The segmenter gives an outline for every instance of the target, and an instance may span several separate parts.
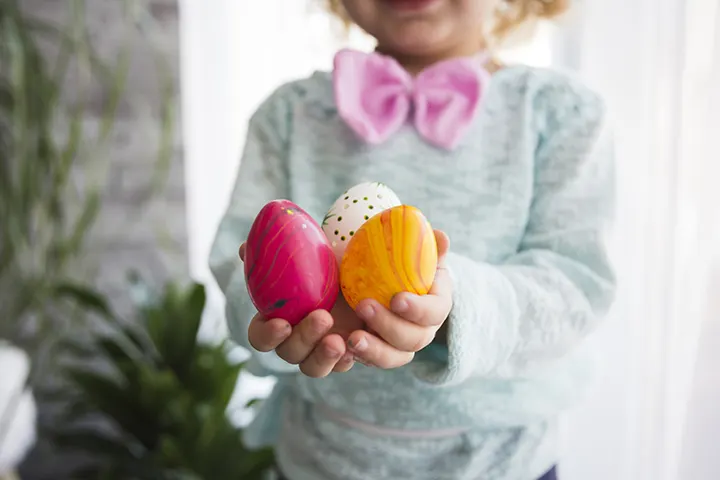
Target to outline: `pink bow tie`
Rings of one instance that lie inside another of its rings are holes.
[[[450,150],[456,146],[473,119],[490,79],[490,75],[477,59],[463,58],[444,61],[428,68],[414,78],[394,59],[375,53],[371,54],[345,49],[335,55],[333,78],[336,103],[340,117],[366,142],[376,144],[383,142],[402,127],[411,115],[415,128],[430,144]]]

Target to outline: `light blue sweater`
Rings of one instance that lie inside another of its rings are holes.
[[[389,372],[358,365],[349,372],[311,380],[271,353],[252,353],[251,373],[279,376],[278,385],[245,435],[250,446],[277,444],[279,460],[290,480],[415,479],[534,479],[558,459],[551,437],[556,416],[576,401],[588,382],[589,366],[580,343],[595,328],[612,303],[614,280],[603,241],[613,209],[613,162],[604,106],[599,97],[566,74],[514,65],[496,73],[475,121],[457,149],[445,152],[424,143],[410,124],[379,147],[363,144],[336,114],[330,74],[323,72],[280,87],[252,116],[237,183],[211,253],[211,268],[227,300],[227,319],[233,340],[248,348],[247,323],[256,312],[248,296],[237,252],[261,206],[274,198],[292,199],[319,221],[340,193],[363,181],[380,181],[392,188],[403,202],[420,208],[434,226],[447,232],[452,243],[448,262],[455,288],[453,309],[449,319],[447,348],[432,345],[407,366]]]

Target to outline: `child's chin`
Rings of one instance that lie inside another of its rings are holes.
[[[417,25],[395,30],[386,38],[384,43],[388,48],[387,49],[404,55],[419,56],[434,56],[439,52],[444,50],[443,45],[447,44],[448,36],[442,34],[435,28],[428,28],[421,25]]]

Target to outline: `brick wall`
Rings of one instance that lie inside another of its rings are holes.
[[[103,207],[87,245],[83,263],[97,275],[97,285],[108,294],[119,313],[127,312],[131,306],[126,291],[126,276],[129,270],[136,270],[157,285],[172,277],[184,281],[187,275],[187,242],[183,163],[178,103],[179,77],[178,0],[85,0],[85,18],[93,48],[105,61],[116,61],[124,51],[130,54],[129,74],[108,148],[91,161],[87,168],[93,171],[99,164],[107,168],[102,176]],[[162,86],[166,78],[170,80],[175,104],[172,158],[164,189],[149,196],[158,151],[162,110]],[[83,76],[76,73],[68,78],[63,101],[70,105],[82,100],[85,104],[83,124],[89,132],[97,130],[108,99],[108,90],[98,81],[83,83]],[[49,446],[41,444],[27,460],[22,472],[24,479],[47,479],[60,480],[66,477],[65,468],[73,463],[73,459],[58,456]],[[66,24],[71,16],[71,0],[22,0],[23,7],[33,14],[57,24]],[[48,55],[52,56],[54,44],[47,44]],[[157,67],[161,58],[165,68]],[[131,8],[128,15],[123,3]]]
[[[187,274],[187,242],[183,169],[179,114],[179,109],[175,107],[173,154],[163,190],[153,194],[151,180],[157,169],[157,154],[160,143],[160,130],[163,101],[162,86],[169,80],[175,93],[173,100],[177,105],[179,86],[178,0],[145,0],[137,2],[136,25],[128,35],[127,24],[117,21],[118,0],[94,0],[89,3],[88,20],[99,54],[110,59],[119,49],[129,49],[131,57],[127,86],[120,105],[111,145],[111,160],[104,197],[104,206],[89,245],[90,260],[97,260],[99,286],[110,294],[119,310],[127,311],[126,276],[129,269],[135,269],[156,285],[170,278],[184,279]],[[98,100],[102,99],[102,90],[98,90]],[[89,111],[90,118],[97,113]]]
[[[86,23],[92,47],[100,57],[111,65],[124,54],[129,54],[129,68],[126,85],[117,111],[117,115],[107,149],[96,153],[98,158],[89,169],[104,167],[103,207],[87,245],[84,262],[97,276],[98,286],[110,295],[119,311],[124,312],[130,307],[126,294],[126,276],[129,270],[136,270],[153,283],[161,283],[170,278],[184,279],[187,274],[187,242],[183,163],[178,102],[179,76],[178,0],[85,0]],[[98,80],[92,80],[70,73],[65,90],[65,102],[70,105],[81,100],[86,105],[84,123],[89,132],[97,131],[108,102],[109,89]],[[172,159],[162,191],[153,191],[151,181],[156,172],[164,103],[162,90],[169,80],[173,93],[172,100],[174,106]],[[40,17],[60,24],[67,23],[71,13],[71,0],[23,0],[23,6]]]

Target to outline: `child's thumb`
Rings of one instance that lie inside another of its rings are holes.
[[[436,240],[437,247],[438,253],[438,263],[441,267],[449,250],[450,244],[450,240],[448,236],[445,232],[436,229],[434,232]]]

